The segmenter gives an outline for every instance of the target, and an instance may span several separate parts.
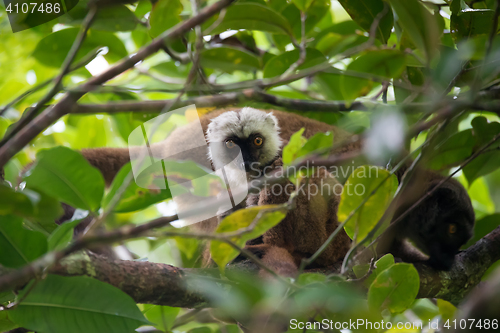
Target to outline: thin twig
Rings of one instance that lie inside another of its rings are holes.
[[[136,68],[136,69],[140,74],[151,78],[165,84],[184,85],[185,81],[181,79],[174,78],[163,76],[164,75],[154,74],[150,73],[148,70],[140,68]],[[74,91],[78,91],[78,88],[74,90]]]
[[[188,54],[186,53],[176,53],[175,51],[171,50],[169,46],[165,44],[161,47],[163,51],[169,55],[172,60],[180,62],[182,64],[186,64],[190,62],[191,61]]]
[[[307,53],[306,52],[306,36],[305,32],[306,18],[307,16],[305,12],[301,11],[300,13],[301,19],[301,40],[299,46],[299,56],[298,60],[294,63],[281,75],[281,79],[285,78],[292,73],[293,73],[305,62]]]

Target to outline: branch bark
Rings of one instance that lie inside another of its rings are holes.
[[[203,269],[192,269],[178,268],[170,265],[147,262],[114,260],[93,254],[79,254],[65,259],[50,269],[50,273],[67,276],[88,276],[110,284],[120,289],[132,297],[136,302],[179,307],[187,307],[192,308],[209,306],[208,301],[196,285],[196,277],[203,276],[212,277],[217,274],[217,270]],[[419,298],[440,298],[457,304],[481,281],[481,277],[491,265],[500,259],[500,227],[497,228],[466,250],[457,255],[455,264],[449,272],[437,271],[423,264],[415,264],[420,276],[420,283]],[[246,261],[227,268],[231,270],[244,270],[256,273],[260,269],[255,265]],[[29,277],[15,281],[18,289],[28,282]],[[332,270],[325,269],[329,274]]]

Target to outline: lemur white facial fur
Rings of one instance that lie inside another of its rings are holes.
[[[272,162],[277,156],[280,150],[282,142],[280,136],[280,131],[277,118],[271,113],[267,113],[263,111],[248,107],[246,107],[239,111],[232,111],[226,112],[212,120],[208,126],[206,135],[209,145],[209,150],[208,155],[213,164],[215,169],[228,165],[230,161],[234,160],[236,154],[241,151],[247,176],[252,171],[261,169]]]

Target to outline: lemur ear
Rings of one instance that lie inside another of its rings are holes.
[[[278,127],[278,121],[276,117],[274,116],[272,112],[271,112],[266,115],[266,122],[276,127]]]
[[[433,200],[437,201],[437,202],[442,209],[452,209],[457,201],[457,193],[458,189],[455,189],[456,185],[448,182],[443,184],[438,188],[434,192],[431,196]],[[433,189],[439,182],[434,183],[430,183],[429,190]]]

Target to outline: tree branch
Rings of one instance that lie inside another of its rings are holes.
[[[316,101],[284,98],[266,93],[258,89],[247,89],[240,92],[232,92],[215,95],[196,97],[186,99],[172,104],[176,100],[155,100],[135,102],[111,102],[104,104],[75,104],[68,112],[76,114],[85,114],[106,113],[111,114],[123,112],[152,113],[160,112],[164,107],[177,108],[194,104],[198,107],[223,107],[249,101],[262,102],[292,110],[303,111],[309,111],[332,112],[356,110],[366,110],[367,107],[361,102],[354,102],[350,104],[339,101]]]
[[[192,269],[178,268],[170,265],[148,262],[114,260],[93,254],[85,254],[69,257],[49,270],[50,273],[67,276],[88,276],[113,285],[130,295],[136,302],[190,308],[208,306],[208,302],[196,285],[196,280],[201,276],[211,278],[218,276],[218,271],[210,269]],[[481,281],[481,277],[491,265],[500,259],[500,227],[497,228],[466,250],[457,255],[455,262],[450,271],[437,271],[423,264],[415,264],[420,276],[420,288],[418,298],[440,298],[457,304]],[[247,261],[227,267],[229,271],[243,270],[255,273],[259,270],[256,265]],[[29,278],[25,277],[16,281],[15,287],[20,288],[28,282]],[[333,273],[325,268],[324,272]]]

